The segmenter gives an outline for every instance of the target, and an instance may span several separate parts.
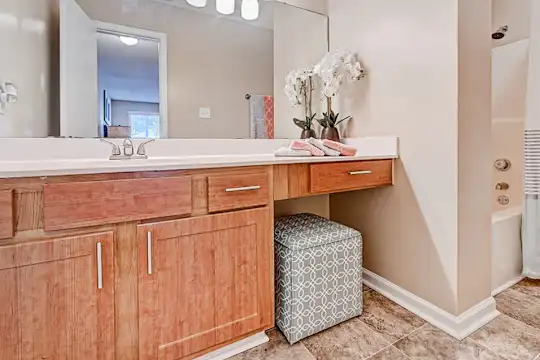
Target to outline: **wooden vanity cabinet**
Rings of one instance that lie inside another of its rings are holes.
[[[195,357],[201,352],[229,342],[241,336],[266,329],[273,325],[273,250],[271,214],[269,207],[186,219],[141,225],[137,229],[139,262],[139,360],[175,360]]]
[[[103,232],[89,235],[57,238],[32,242],[26,242],[0,247],[0,331],[0,359],[86,359],[111,360],[115,359],[114,332],[115,326],[114,305],[113,232]]]
[[[274,326],[274,309],[273,200],[278,200],[390,185],[394,182],[392,160],[330,164],[299,164],[229,168],[40,177],[0,180],[0,353],[0,360],[53,359],[78,360],[183,360],[192,359],[270,328]]]

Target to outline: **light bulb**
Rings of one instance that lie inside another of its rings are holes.
[[[187,3],[193,6],[198,7],[205,7],[207,2],[206,0],[187,0]]]
[[[124,43],[125,45],[132,46],[137,45],[139,41],[137,38],[129,37],[125,36],[121,36],[119,37],[123,44]]]
[[[224,15],[229,15],[233,13],[234,13],[235,7],[235,0],[216,0],[216,8],[218,12]]]
[[[258,18],[259,16],[259,5],[258,0],[243,0],[242,5],[242,17],[246,20],[254,20]]]

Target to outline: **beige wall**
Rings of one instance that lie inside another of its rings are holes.
[[[458,95],[458,223],[458,257],[457,261],[458,271],[457,314],[461,314],[470,308],[491,296],[491,223],[492,208],[491,203],[492,192],[490,188],[492,181],[491,162],[491,100],[492,94],[491,83],[492,79],[491,64],[491,0],[458,0],[458,7]]]
[[[133,11],[122,12],[122,0],[110,0],[106,2],[93,0],[76,0],[90,17],[97,20],[162,32],[168,34],[168,76],[169,136],[173,138],[249,138],[249,106],[245,98],[246,93],[268,95],[273,94],[273,30],[248,25],[239,21],[218,20],[214,17],[189,10],[181,9],[158,3],[146,2]],[[199,107],[211,107],[212,119],[199,119]]]
[[[19,94],[19,103],[8,105],[5,111],[5,115],[0,115],[0,137],[43,137],[59,128],[49,126],[49,121],[59,109],[55,101],[56,97],[49,97],[51,81],[51,71],[57,74],[58,70],[51,60],[56,44],[53,40],[57,35],[57,28],[54,19],[56,15],[54,4],[56,0],[1,0],[0,5],[0,45],[2,49],[0,59],[0,81],[13,81],[17,87]]]
[[[322,14],[327,14],[327,0],[275,0],[281,2],[297,7]]]
[[[274,9],[274,70],[275,78],[274,83],[275,105],[275,132],[276,138],[299,138],[302,130],[293,123],[293,117],[304,119],[305,113],[303,106],[292,108],[284,92],[285,77],[288,72],[295,69],[312,67],[328,52],[328,17],[283,4],[276,3]],[[317,90],[313,95],[313,112],[319,112],[320,107],[319,97]]]
[[[492,80],[493,84],[492,95],[492,117],[495,119],[523,119],[525,116],[525,103],[527,88],[527,78],[529,62],[529,40],[527,39],[503,46],[494,48],[492,52]]]
[[[302,213],[310,213],[321,216],[326,218],[330,218],[329,196],[325,195],[317,196],[304,198],[279,201],[275,202],[274,211],[276,217],[284,216]]]
[[[466,228],[458,226],[465,202],[457,192],[478,190],[479,184],[489,191],[491,169],[476,182],[459,175],[459,171],[481,161],[487,154],[481,152],[469,163],[459,164],[461,151],[470,150],[471,139],[458,140],[458,133],[464,133],[474,113],[481,117],[478,124],[470,125],[474,129],[483,129],[489,137],[489,119],[484,108],[484,92],[489,89],[490,78],[485,78],[486,71],[481,71],[479,89],[482,109],[477,109],[457,95],[466,85],[459,83],[466,80],[458,74],[458,66],[464,66],[477,40],[481,50],[490,40],[489,20],[491,13],[484,14],[482,9],[490,4],[488,0],[479,1],[471,10],[480,17],[477,32],[486,37],[484,41],[473,35],[474,40],[463,44],[458,49],[458,32],[470,30],[470,17],[458,22],[458,12],[467,11],[467,4],[453,0],[438,1],[424,0],[385,0],[383,5],[367,0],[329,0],[331,49],[348,48],[357,51],[368,72],[368,77],[344,93],[340,101],[343,112],[354,116],[350,131],[353,136],[392,134],[400,137],[400,158],[395,167],[395,186],[391,188],[331,196],[331,218],[359,229],[365,236],[365,267],[430,302],[454,314],[461,312],[464,304],[471,301],[459,301],[458,273],[460,268],[458,233]],[[465,72],[470,73],[483,66],[489,71],[489,50],[487,57],[483,56]],[[474,233],[483,236],[480,247],[486,247],[484,208],[478,210],[482,219],[481,229]],[[480,283],[482,300],[491,296]],[[490,278],[484,278],[486,269],[478,269],[489,288]],[[480,190],[480,199],[487,190]],[[484,248],[487,257],[491,248]],[[491,109],[488,97],[487,112]],[[466,34],[460,32],[459,41]],[[485,205],[490,204],[489,193]],[[491,154],[484,162],[489,163]]]

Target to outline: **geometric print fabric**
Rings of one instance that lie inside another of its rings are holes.
[[[276,324],[291,344],[361,314],[363,309],[362,296],[362,238],[359,232],[323,218],[309,214],[300,214],[276,220],[275,237]]]

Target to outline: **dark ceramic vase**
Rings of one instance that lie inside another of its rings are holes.
[[[301,139],[316,138],[316,134],[314,130],[312,129],[306,130],[308,129],[304,129],[301,134]]]
[[[338,142],[340,141],[340,138],[339,133],[337,128],[333,127],[327,127],[322,130],[321,139],[326,139]]]

